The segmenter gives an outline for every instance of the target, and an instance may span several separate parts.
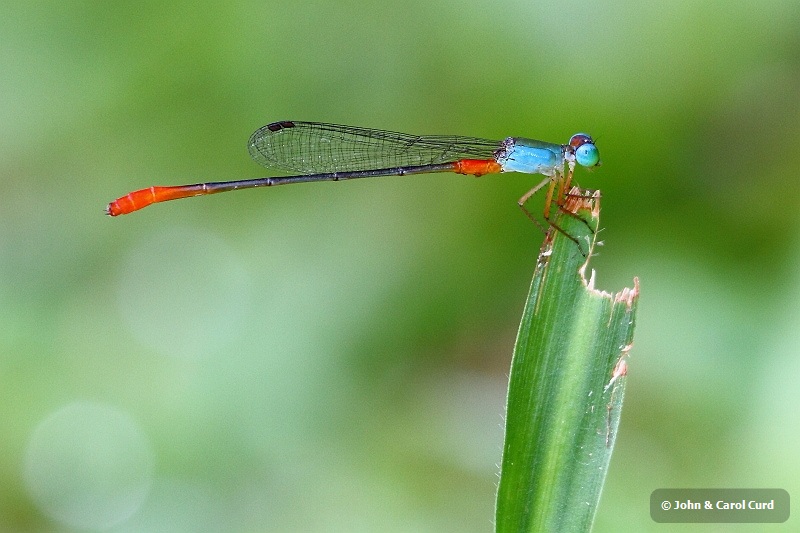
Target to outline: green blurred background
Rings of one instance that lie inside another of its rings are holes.
[[[796,1],[634,2],[415,1],[397,2],[266,2],[5,2],[0,19],[0,433],[0,531],[490,531],[502,440],[502,417],[510,353],[542,236],[515,204],[538,179],[522,175],[485,176],[429,175],[256,190],[162,204],[116,220],[103,216],[105,203],[138,187],[265,176],[247,155],[246,141],[253,130],[276,119],[318,120],[425,134],[456,134],[500,139],[511,134],[562,143],[579,130],[597,137],[604,165],[594,172],[578,171],[579,184],[603,190],[604,247],[593,261],[600,289],[619,290],[640,277],[642,293],[620,432],[595,531],[761,531],[754,525],[663,526],[649,520],[649,492],[663,487],[778,487],[800,497],[800,326],[800,184],[800,5]],[[769,529],[796,532],[798,519]]]

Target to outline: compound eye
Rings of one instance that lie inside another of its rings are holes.
[[[599,164],[599,152],[590,136],[585,134],[577,134],[572,136],[569,144],[573,147],[577,163],[586,167],[592,167]]]
[[[599,153],[595,145],[590,143],[582,145],[576,149],[575,154],[576,161],[581,165],[587,167],[592,167],[598,165],[599,161]]]

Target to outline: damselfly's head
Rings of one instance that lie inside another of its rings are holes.
[[[580,133],[574,135],[570,138],[569,145],[572,149],[577,163],[585,167],[591,167],[600,166],[600,161],[599,152],[593,140],[588,134]]]

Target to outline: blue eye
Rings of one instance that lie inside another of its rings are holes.
[[[599,160],[599,152],[595,145],[591,143],[587,143],[582,145],[575,150],[575,157],[577,162],[581,165],[587,167],[592,167],[598,164]]]
[[[576,162],[579,164],[586,167],[591,167],[599,165],[599,153],[592,139],[588,134],[580,133],[572,136],[570,140],[569,145],[573,148]]]

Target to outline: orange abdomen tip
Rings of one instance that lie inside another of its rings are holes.
[[[151,187],[132,192],[109,203],[106,209],[106,213],[111,216],[116,216],[130,213],[143,208],[155,202],[160,201],[158,196],[163,196],[160,189],[170,189],[167,187]]]

